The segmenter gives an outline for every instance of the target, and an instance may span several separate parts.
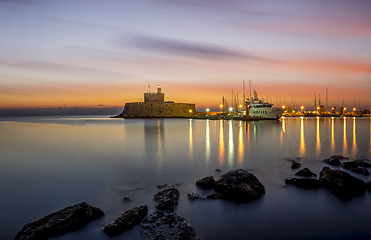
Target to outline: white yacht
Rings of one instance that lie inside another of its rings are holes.
[[[279,119],[282,115],[284,111],[282,108],[277,107],[273,107],[273,104],[266,102],[264,102],[258,98],[256,91],[254,91],[254,98],[252,99],[248,102],[249,110],[249,116],[252,117],[256,117],[268,119]]]

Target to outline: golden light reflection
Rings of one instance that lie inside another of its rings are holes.
[[[299,152],[302,158],[304,156],[305,152],[305,146],[304,131],[304,117],[300,117],[301,121],[301,125],[299,126],[301,126],[300,137],[300,147]]]
[[[317,155],[319,155],[321,147],[320,140],[320,117],[316,117],[317,122],[315,123],[317,123],[316,130],[316,149]]]
[[[233,166],[234,151],[233,134],[233,124],[232,126],[233,120],[229,120],[229,135],[228,152],[228,166],[231,167]]]
[[[209,119],[207,119],[206,122],[206,147],[205,151],[206,157],[206,162],[207,164],[210,160],[210,134]]]
[[[193,153],[193,138],[192,133],[193,135],[192,130],[192,119],[189,119],[189,149],[190,159],[192,159]]]
[[[157,165],[158,169],[157,169],[159,173],[162,173],[163,160],[162,145],[162,141],[161,134],[162,136],[161,127],[161,120],[157,120],[157,153],[158,162]]]
[[[353,154],[356,154],[357,147],[356,136],[356,119],[357,118],[353,117]]]
[[[335,144],[334,129],[334,117],[331,117],[331,153],[334,154],[335,150]]]
[[[224,131],[223,126],[224,120],[220,120],[220,124],[219,141],[219,163],[222,164],[223,164],[224,160]]]
[[[282,131],[285,132],[285,117],[282,117]]]
[[[243,161],[244,153],[243,149],[244,151],[243,135],[243,128],[242,121],[240,121],[239,126],[239,139],[238,156],[238,165],[241,166]]]
[[[345,116],[343,119],[343,150],[345,154],[347,151],[347,138],[346,130],[347,126],[346,125],[347,121]]]

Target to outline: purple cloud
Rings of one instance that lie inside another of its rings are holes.
[[[223,60],[228,59],[251,60],[264,60],[264,58],[243,52],[219,46],[202,44],[192,42],[182,41],[177,40],[146,36],[142,35],[133,37],[130,43],[133,47],[141,48],[146,50],[150,50],[162,53],[168,53],[185,57],[192,57],[208,59],[214,59]]]

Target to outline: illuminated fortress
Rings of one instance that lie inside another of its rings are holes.
[[[161,88],[162,87],[158,86],[157,93],[144,93],[144,102],[140,102],[126,103],[122,114],[121,115],[125,118],[154,118],[158,117],[162,118],[183,117],[193,117],[196,113],[195,104],[185,103],[174,103],[174,101],[164,101],[164,93],[161,92]]]

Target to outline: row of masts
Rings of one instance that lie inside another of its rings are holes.
[[[238,93],[238,92],[231,89],[231,93],[227,96],[222,96],[222,102],[220,105],[220,110],[236,111],[237,112],[241,111],[245,111],[247,107],[251,100],[258,100],[258,96],[255,90],[252,89],[251,80],[249,80],[249,89],[248,96],[246,96],[246,90],[245,81],[243,81],[242,100]],[[296,99],[292,96],[291,101],[287,102],[285,98],[281,99],[281,97],[276,96],[274,104],[275,106],[284,107],[291,107],[291,110],[295,110],[303,108],[296,103]],[[317,94],[314,92],[314,110],[322,108],[327,112],[329,108],[328,101],[328,88],[326,88],[326,96],[325,103],[324,107],[322,102],[321,104],[321,94],[318,94],[318,103],[317,102]],[[261,98],[262,102],[272,102],[272,98],[266,97],[268,98]],[[255,93],[252,97],[252,90]]]

